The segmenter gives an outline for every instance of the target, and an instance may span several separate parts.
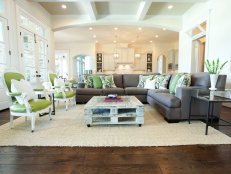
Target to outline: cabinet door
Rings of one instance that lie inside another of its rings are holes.
[[[127,51],[127,63],[134,63],[134,49],[130,48],[128,48]]]
[[[103,64],[104,68],[105,71],[110,71],[115,70],[115,63],[113,54],[104,54],[104,66]]]
[[[134,70],[140,71],[144,71],[145,69],[146,59],[146,55],[144,54],[140,54],[142,55],[138,58],[134,58]]]

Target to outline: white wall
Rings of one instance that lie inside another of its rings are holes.
[[[69,50],[69,59],[68,64],[69,74],[69,78],[73,78],[74,76],[74,58],[79,55],[86,55],[90,56],[95,57],[95,43],[56,43],[55,45],[55,49],[58,50]]]
[[[226,87],[231,89],[231,68],[230,64],[231,54],[231,47],[230,45],[231,37],[230,33],[231,29],[231,19],[230,21],[231,11],[230,9],[231,5],[231,0],[211,0],[204,3],[200,3],[192,7],[189,11],[184,14],[183,19],[183,28],[180,33],[179,48],[179,71],[186,72],[191,72],[191,59],[192,41],[190,37],[187,32],[198,24],[202,23],[203,21],[207,20],[207,30],[206,37],[207,35],[206,49],[206,53],[205,58],[210,60],[220,58],[221,62],[228,60],[228,64],[221,73],[227,75],[227,82]]]

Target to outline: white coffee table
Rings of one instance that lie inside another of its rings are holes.
[[[91,125],[108,124],[135,124],[139,125],[140,128],[143,123],[144,125],[144,105],[134,96],[123,96],[121,97],[122,101],[116,102],[105,102],[105,96],[95,96],[85,105],[84,110],[84,112],[85,122],[89,128]]]

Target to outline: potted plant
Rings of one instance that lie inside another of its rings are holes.
[[[218,76],[223,68],[224,68],[225,64],[229,61],[227,61],[220,65],[220,62],[219,57],[216,61],[212,60],[211,62],[207,59],[205,62],[205,64],[206,68],[210,75],[210,79],[211,85],[210,90],[216,90],[216,85],[218,77]]]

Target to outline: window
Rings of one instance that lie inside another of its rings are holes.
[[[25,76],[26,80],[32,82],[47,81],[48,63],[48,47],[46,37],[46,28],[35,19],[32,17],[28,15],[24,14],[24,12],[20,11],[19,20],[20,27],[21,47],[21,53],[23,69]]]
[[[62,50],[57,50],[55,54],[55,62],[56,74],[60,77],[66,79],[68,78],[68,51]]]
[[[79,56],[78,58],[77,56],[76,63],[77,71],[77,75],[78,81],[82,81],[83,80],[83,76],[85,73],[85,57],[83,56]]]
[[[8,45],[7,40],[7,33],[6,26],[7,28],[7,23],[6,19],[0,17],[0,73],[2,73],[5,69],[7,65],[7,63],[8,50],[7,43]]]

